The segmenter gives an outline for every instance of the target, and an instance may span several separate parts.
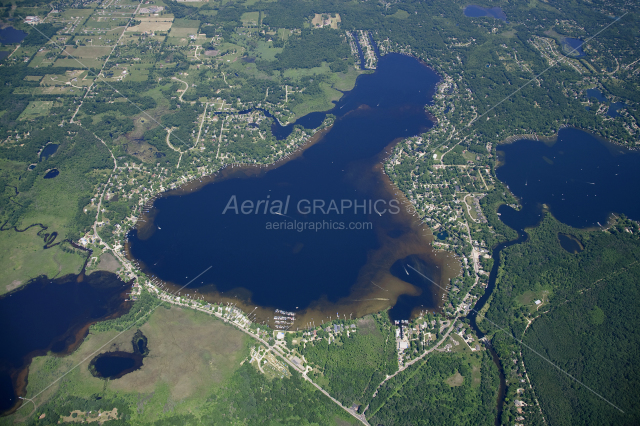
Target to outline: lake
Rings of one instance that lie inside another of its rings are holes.
[[[59,170],[54,168],[54,169],[49,170],[43,177],[45,179],[51,179],[56,177],[60,174]]]
[[[375,73],[359,76],[355,89],[345,95],[329,113],[338,116],[332,128],[317,136],[317,141],[292,160],[273,167],[228,167],[201,184],[197,181],[157,198],[152,208],[128,235],[127,253],[148,275],[161,279],[168,290],[177,290],[210,266],[214,267],[180,293],[214,302],[232,302],[273,326],[274,308],[298,313],[293,329],[339,317],[360,316],[395,305],[400,295],[406,295],[403,307],[393,311],[392,318],[407,319],[419,309],[440,309],[441,290],[426,279],[399,275],[391,269],[398,261],[428,273],[428,278],[443,286],[459,272],[459,263],[449,254],[435,252],[430,245],[433,236],[405,206],[408,202],[390,182],[381,165],[396,140],[427,131],[433,124],[423,107],[430,102],[439,78],[433,71],[414,58],[397,54],[383,56]]]
[[[611,103],[607,112],[607,113],[610,117],[615,118],[619,116],[618,110],[622,109],[626,107],[626,104],[623,102],[619,102],[615,103]]]
[[[562,45],[564,53],[572,57],[577,58],[581,58],[587,56],[584,52],[582,47],[584,43],[582,40],[573,38],[565,37],[562,41]]]
[[[0,29],[0,43],[4,45],[21,43],[23,39],[27,36],[27,33],[9,26],[4,28]]]
[[[486,8],[476,5],[468,5],[464,10],[464,16],[469,17],[488,17],[501,20],[505,22],[507,21],[507,17],[500,7]]]
[[[89,325],[98,321],[118,316],[128,311],[130,302],[125,302],[126,293],[131,287],[122,281],[114,274],[106,272],[95,272],[87,276],[71,275],[52,280],[42,276],[21,288],[0,297],[0,341],[4,342],[0,351],[0,412],[4,412],[16,406],[18,394],[24,396],[28,367],[33,357],[44,355],[49,351],[61,355],[69,353],[77,348],[87,334]]]
[[[606,224],[611,213],[624,214],[635,220],[640,219],[640,200],[629,192],[630,185],[640,181],[640,152],[632,151],[601,140],[581,130],[566,128],[560,131],[556,142],[550,146],[540,141],[521,140],[498,147],[500,159],[504,163],[496,169],[497,177],[508,186],[513,194],[521,199],[522,211],[517,211],[504,205],[498,209],[503,222],[515,229],[535,226],[539,221],[544,209],[549,210],[559,221],[577,228],[595,227]]]
[[[606,99],[600,90],[596,89],[592,88],[594,89],[587,89],[586,91],[586,95],[588,99],[592,98],[596,98],[597,100],[601,102],[605,102],[607,100]]]
[[[42,151],[40,155],[40,160],[42,161],[47,159],[54,154],[57,150],[59,146],[60,145],[56,144],[50,143],[52,144],[47,144]]]

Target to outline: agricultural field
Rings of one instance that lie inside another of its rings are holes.
[[[31,101],[29,104],[21,114],[18,119],[23,120],[27,120],[29,119],[47,115],[53,105],[54,101]]]

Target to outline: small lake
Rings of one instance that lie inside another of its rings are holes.
[[[91,373],[96,377],[107,379],[117,379],[142,367],[144,357],[148,355],[147,340],[139,329],[132,339],[133,352],[117,351],[103,353],[93,358],[88,367]]]
[[[51,169],[44,175],[44,179],[51,179],[57,177],[59,174],[60,173],[58,169]]]
[[[581,58],[586,56],[582,48],[584,42],[582,40],[578,39],[565,37],[562,41],[563,52],[567,55],[576,58]]]
[[[575,236],[562,233],[558,233],[558,237],[560,244],[564,250],[570,253],[575,254],[580,252],[584,250],[584,248],[580,242]]]
[[[88,332],[89,325],[101,320],[119,316],[129,310],[129,302],[124,301],[131,286],[123,282],[114,274],[106,272],[95,272],[87,276],[71,275],[52,280],[42,276],[21,288],[0,297],[0,341],[4,342],[0,348],[0,413],[10,409],[17,403],[17,395],[23,395],[26,384],[25,370],[33,357],[44,355],[49,351],[61,355],[69,353],[79,346]]]
[[[593,88],[595,89],[587,89],[586,91],[586,95],[588,99],[592,98],[596,98],[599,102],[604,102],[607,100],[606,99],[600,90]]]
[[[436,234],[436,237],[440,240],[446,240],[449,236],[449,235],[447,231],[443,231]]]
[[[626,107],[626,104],[623,102],[619,102],[615,103],[611,103],[608,110],[607,114],[611,117],[614,118],[619,116],[618,110],[622,109]]]
[[[464,16],[469,17],[488,17],[501,20],[505,22],[507,21],[507,17],[500,7],[486,8],[476,5],[468,5],[464,10]]]
[[[317,120],[319,125],[327,112],[338,116],[333,127],[317,136],[317,141],[292,159],[270,167],[228,167],[202,183],[197,181],[156,199],[152,208],[128,235],[127,253],[150,276],[162,280],[167,289],[176,291],[210,266],[214,267],[180,293],[215,302],[230,302],[257,316],[257,322],[266,321],[274,328],[274,308],[298,313],[294,327],[303,327],[312,321],[317,325],[332,318],[357,317],[395,305],[400,295],[411,296],[410,302],[391,312],[395,319],[406,319],[423,309],[440,310],[441,290],[429,280],[444,287],[460,270],[459,262],[451,255],[435,251],[430,245],[433,235],[404,205],[410,204],[390,182],[381,165],[396,140],[427,131],[434,124],[423,108],[430,102],[439,78],[433,71],[414,58],[396,53],[382,57],[375,73],[359,76],[355,89],[344,95],[332,111],[305,116],[297,124]],[[391,267],[401,259],[409,259],[416,269],[425,271],[428,279],[394,273]],[[259,203],[260,208],[244,215],[240,208]],[[288,206],[274,212],[277,203]],[[382,213],[377,213],[373,207],[376,201]],[[236,201],[239,210],[232,210]]]
[[[59,146],[58,144],[49,144],[45,146],[40,155],[40,160],[42,161],[47,159],[54,154],[55,154]]]
[[[10,55],[11,52],[7,51],[0,51],[0,61],[1,61]]]
[[[27,33],[9,26],[2,29],[0,29],[0,43],[4,45],[21,43],[27,35]]]
[[[534,226],[540,221],[544,205],[561,222],[577,228],[595,227],[605,225],[611,213],[622,213],[635,220],[640,220],[640,198],[630,195],[629,191],[633,184],[640,181],[640,152],[630,151],[599,139],[581,130],[566,128],[560,131],[556,142],[551,147],[543,142],[524,139],[498,147],[500,159],[505,163],[496,169],[497,177],[508,186],[513,194],[521,199],[522,211],[517,211],[504,205],[499,208],[502,221],[516,230]]]

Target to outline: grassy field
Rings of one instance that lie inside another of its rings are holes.
[[[398,10],[398,11],[391,15],[386,16],[389,18],[401,19],[403,20],[408,18],[409,17],[409,13],[404,10]]]
[[[2,273],[0,280],[0,295],[19,287],[38,275],[46,275],[50,278],[59,277],[69,274],[79,274],[85,258],[77,254],[66,253],[58,246],[45,250],[43,238],[37,235],[41,228],[34,227],[20,234],[12,229],[0,232],[0,247],[6,248],[0,251],[0,269]]]
[[[188,28],[192,29],[195,28],[195,29],[199,28],[200,24],[200,20],[179,19],[175,19],[173,23],[174,28]]]
[[[242,24],[245,26],[249,25],[253,25],[254,26],[258,24],[259,14],[259,12],[247,12],[242,14],[241,19]]]
[[[191,35],[197,35],[198,31],[198,27],[176,27],[174,23],[169,34],[170,37],[181,38],[189,37]]]
[[[80,46],[75,48],[66,47],[62,55],[68,55],[72,56],[76,58],[90,58],[94,59],[109,55],[113,48],[109,46]]]
[[[275,60],[275,55],[282,52],[284,48],[276,48],[272,47],[272,43],[262,41],[258,41],[258,46],[256,50],[258,56],[262,59],[270,61]]]
[[[38,117],[48,115],[49,111],[53,105],[53,101],[30,101],[28,106],[23,111],[20,115],[18,119],[21,120],[30,119]]]
[[[34,395],[79,362],[80,365],[36,400],[39,405],[44,403],[56,392],[79,397],[95,394],[100,394],[107,398],[113,395],[124,396],[131,405],[137,408],[130,421],[137,422],[156,421],[164,416],[191,412],[203,403],[232,376],[248,353],[249,338],[243,333],[205,314],[176,307],[158,307],[140,329],[148,339],[149,356],[144,359],[142,368],[115,380],[106,382],[92,376],[87,367],[90,359],[96,354],[116,350],[132,352],[131,338],[136,331],[135,327],[119,335],[114,331],[90,334],[75,353],[63,358],[48,356],[35,358],[30,368],[29,376],[28,395]]]
[[[76,68],[82,66],[92,68],[96,68],[100,69],[105,61],[99,59],[85,58],[78,58],[78,60],[71,58],[61,58],[56,60],[54,64],[55,67],[61,67]]]
[[[296,105],[293,109],[293,111],[298,118],[310,113],[318,111],[326,111],[332,109],[334,105],[332,101],[337,101],[342,97],[342,93],[332,88],[327,84],[322,84],[322,88],[324,92],[324,97],[320,98],[312,98],[301,104]]]
[[[144,21],[138,25],[129,27],[126,32],[152,32],[150,31],[159,32],[165,32],[169,31],[172,27],[172,21]]]
[[[90,16],[94,11],[93,9],[78,9],[74,8],[72,9],[66,10],[60,13],[59,15],[66,19],[71,19],[77,17],[81,17],[86,18]]]

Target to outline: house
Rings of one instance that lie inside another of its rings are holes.
[[[540,305],[542,303],[541,300],[536,300],[533,302],[537,305]]]
[[[276,339],[280,340],[284,339],[284,335],[285,336],[283,332],[278,332],[276,336]]]

